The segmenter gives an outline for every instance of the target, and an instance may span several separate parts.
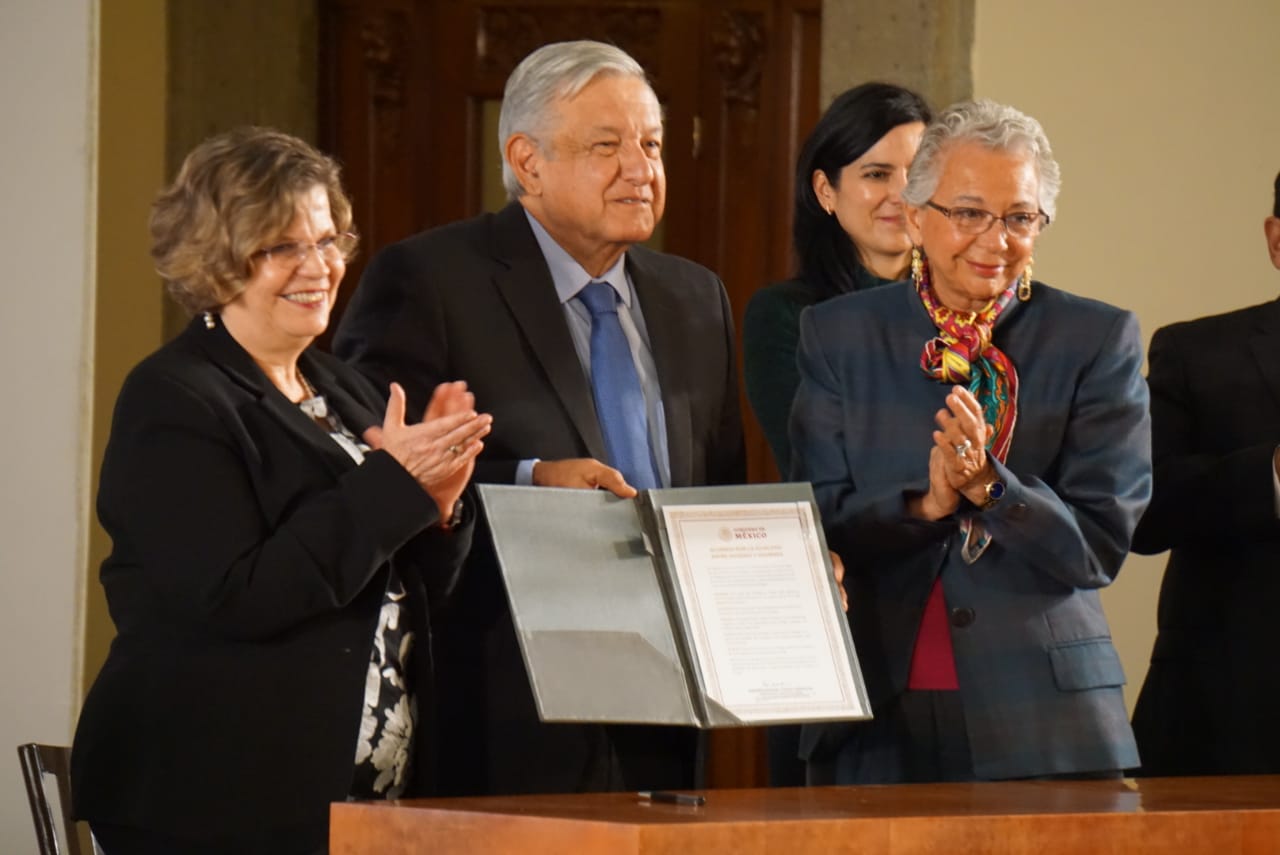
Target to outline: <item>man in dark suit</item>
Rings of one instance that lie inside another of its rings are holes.
[[[1153,499],[1135,534],[1133,551],[1149,554],[1172,549],[1159,597],[1157,639],[1133,720],[1145,775],[1280,774],[1280,673],[1275,613],[1280,609],[1280,300],[1162,328],[1152,336],[1149,359],[1155,481]],[[1280,269],[1280,175],[1276,176],[1274,209],[1263,225],[1271,259]]]
[[[442,378],[466,378],[480,407],[493,414],[495,423],[475,472],[480,482],[608,489],[625,499],[644,486],[682,486],[742,482],[744,462],[730,306],[718,277],[692,262],[634,246],[651,236],[665,206],[661,108],[638,63],[619,49],[593,41],[547,45],[526,58],[507,81],[499,130],[504,156],[504,183],[513,202],[499,212],[425,232],[387,248],[373,258],[337,333],[334,350],[376,380],[403,383],[415,412]],[[539,723],[489,539],[480,534],[450,621],[436,635],[441,664],[443,788],[460,794],[611,790],[692,786],[698,780],[697,735],[684,728]],[[618,310],[614,332],[626,358],[605,364],[595,336],[604,326],[587,306],[588,284]],[[632,415],[620,420],[606,397],[628,385]],[[639,425],[637,452],[619,451],[618,424]],[[630,379],[593,387],[617,369]]]

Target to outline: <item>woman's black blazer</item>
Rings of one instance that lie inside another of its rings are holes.
[[[359,467],[329,436],[280,393],[220,323],[210,330],[197,318],[181,335],[134,368],[118,399],[100,477],[97,512],[114,546],[100,573],[117,636],[81,714],[71,757],[75,811],[80,818],[176,834],[241,833],[324,820],[328,804],[348,795],[372,642],[391,566],[404,580],[418,640],[408,664],[415,678],[420,714],[414,794],[432,787],[429,607],[451,590],[469,544],[470,528],[441,533],[435,503],[388,453],[373,451]],[[307,351],[299,367],[356,435],[381,420],[385,400],[367,380],[328,354]]]

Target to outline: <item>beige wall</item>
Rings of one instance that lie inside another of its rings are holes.
[[[0,852],[35,852],[35,841],[14,747],[28,741],[68,743],[79,704],[80,596],[85,572],[89,459],[87,421],[90,402],[94,175],[97,2],[50,3],[45,0],[6,0],[0,6],[0,191],[0,255],[5,261],[0,302],[0,454],[0,679],[5,689],[0,707]]]
[[[1280,29],[1280,4],[1272,0],[1223,0],[1210,4],[1141,0],[977,0],[974,57],[974,94],[1014,104],[1043,122],[1064,175],[1058,222],[1044,235],[1036,252],[1036,276],[1047,282],[1136,311],[1146,337],[1167,323],[1276,298],[1280,277],[1266,256],[1261,224],[1270,207],[1272,182],[1280,166],[1280,56],[1275,41]],[[1155,629],[1155,601],[1165,558],[1131,556],[1120,579],[1105,594],[1106,606],[1129,678],[1128,697],[1132,704],[1144,676]]]

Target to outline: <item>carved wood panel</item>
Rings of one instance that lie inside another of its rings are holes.
[[[619,45],[646,67],[666,113],[665,165],[668,178],[668,199],[662,237],[664,250],[696,260],[721,274],[740,326],[743,308],[756,288],[791,275],[790,227],[793,171],[798,145],[819,117],[818,84],[821,0],[594,0],[324,0],[321,12],[321,144],[343,161],[363,242],[361,256],[348,271],[346,291],[356,287],[364,260],[380,247],[422,229],[474,215],[481,210],[482,152],[498,140],[482,138],[485,101],[501,98],[503,82],[520,59],[545,42],[591,37]],[[714,733],[708,778],[712,787],[764,784],[765,757],[758,731],[741,730]],[[743,399],[751,480],[775,480],[771,454]]]

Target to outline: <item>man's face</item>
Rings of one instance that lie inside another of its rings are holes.
[[[661,155],[663,133],[661,109],[650,87],[640,78],[602,74],[571,99],[557,101],[547,139],[540,139],[523,202],[551,236],[593,275],[611,266],[629,245],[649,238],[663,213],[665,202],[665,177]]]

